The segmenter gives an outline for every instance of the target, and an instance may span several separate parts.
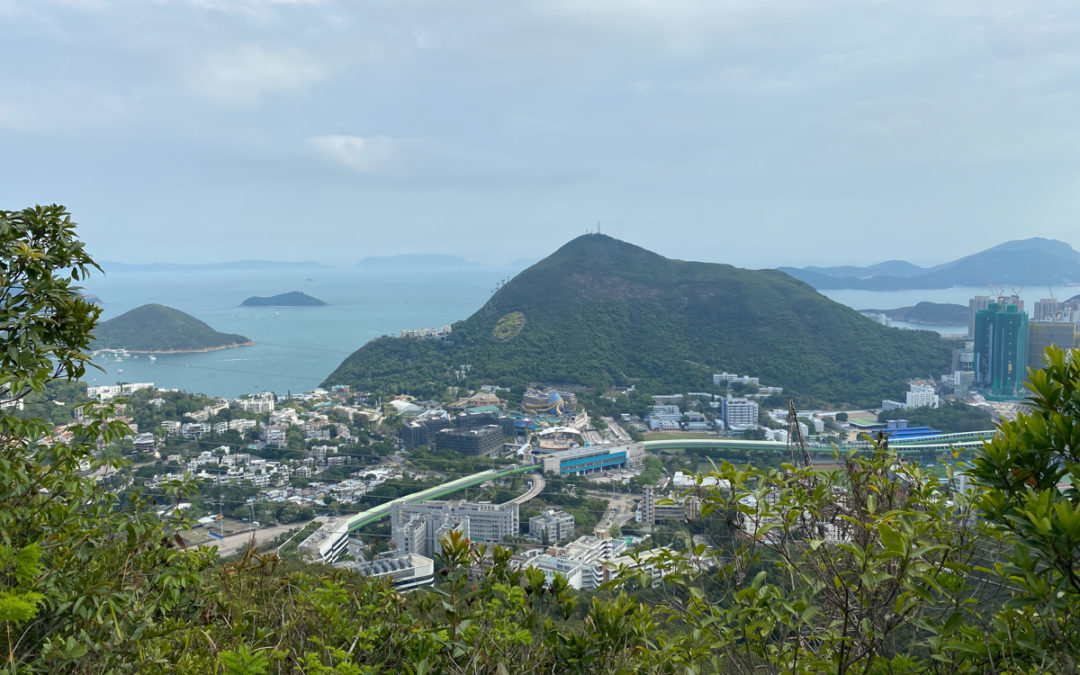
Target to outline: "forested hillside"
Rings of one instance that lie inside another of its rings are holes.
[[[775,270],[752,271],[725,265],[671,260],[611,237],[596,234],[579,237],[509,281],[474,315],[454,325],[449,341],[385,338],[371,342],[350,356],[326,380],[326,384],[343,383],[387,393],[438,393],[456,381],[454,371],[467,364],[469,382],[490,381],[508,385],[537,381],[584,384],[599,387],[630,382],[654,390],[685,390],[708,385],[713,372],[727,371],[756,374],[763,383],[782,386],[788,392],[835,403],[869,405],[904,391],[907,378],[936,374],[947,367],[949,348],[936,333],[889,329],[817,293],[809,286]]]

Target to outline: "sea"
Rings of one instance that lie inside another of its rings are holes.
[[[219,332],[244,335],[254,341],[255,345],[202,353],[148,355],[96,353],[93,363],[102,370],[89,369],[83,380],[89,384],[113,384],[119,382],[152,382],[158,387],[224,397],[269,391],[282,395],[307,391],[319,386],[346,357],[372,339],[410,329],[438,328],[468,317],[487,301],[499,282],[521,270],[475,267],[377,269],[335,268],[133,271],[116,271],[95,275],[83,283],[84,291],[101,299],[103,321],[150,302],[179,309],[205,322]],[[270,296],[297,290],[329,303],[325,306],[276,308],[241,307],[241,301],[251,296]]]
[[[86,292],[101,298],[104,321],[149,302],[177,308],[211,325],[217,331],[245,335],[256,343],[251,346],[193,354],[121,355],[99,352],[93,361],[101,370],[89,369],[83,380],[89,384],[112,384],[120,382],[152,382],[158,387],[224,397],[269,391],[282,395],[310,390],[320,385],[348,355],[375,337],[398,334],[405,329],[438,328],[468,317],[485,303],[498,285],[521,269],[472,266],[433,268],[406,267],[373,269],[324,267],[261,269],[124,270],[95,275],[83,283]],[[889,291],[828,290],[823,295],[856,309],[891,309],[926,301],[965,304],[971,296],[988,294],[985,288],[952,288],[936,290]],[[256,308],[239,306],[246,297],[274,295],[298,290],[329,303],[322,307]],[[913,326],[894,321],[899,328],[935,330],[945,335],[966,334],[966,326]],[[1019,292],[1028,307],[1048,295],[1045,288]],[[1053,288],[1054,296],[1060,301],[1080,293],[1080,286]]]

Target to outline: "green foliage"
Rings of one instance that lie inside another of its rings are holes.
[[[995,628],[1005,635],[994,645],[1010,663],[1052,664],[1062,672],[1075,672],[1080,662],[1080,470],[1080,350],[1064,351],[1054,346],[1046,351],[1044,370],[1031,371],[1027,384],[1032,410],[1000,425],[1001,433],[976,454],[971,473],[986,489],[979,503],[989,519],[1010,536],[1012,548],[999,571],[1019,592],[1007,603],[1011,612],[998,617]]]
[[[827,473],[789,466],[772,470],[737,468],[726,462],[709,475],[730,489],[698,487],[687,492],[701,500],[701,522],[717,549],[696,545],[683,552],[665,551],[650,560],[669,575],[660,604],[661,614],[682,626],[670,644],[720,672],[921,672],[935,669],[941,658],[960,671],[971,662],[949,651],[950,641],[982,625],[973,608],[988,592],[975,568],[985,553],[976,545],[983,537],[981,524],[971,518],[974,507],[962,496],[939,490],[937,480],[917,467],[900,464],[895,455],[879,451],[872,457],[843,457],[841,470]],[[636,580],[648,587],[652,582],[637,572],[624,575],[624,582]]]
[[[848,402],[869,405],[904,390],[909,376],[942,369],[950,349],[936,333],[885,328],[779,272],[740,270],[732,266],[671,260],[599,234],[575,239],[504,286],[476,314],[454,325],[450,341],[379,338],[352,354],[327,379],[325,384],[346,383],[363,390],[436,396],[457,382],[454,372],[461,364],[470,363],[469,381],[488,381],[511,387],[537,381],[578,383],[602,391],[612,384],[637,382],[641,390],[662,391],[711,388],[711,373],[722,369],[750,372],[797,395],[807,395],[837,404]],[[529,319],[512,341],[500,341],[494,337],[502,321],[519,311]]]
[[[199,574],[210,562],[207,554],[176,549],[173,523],[161,523],[148,501],[135,494],[128,509],[120,510],[117,496],[88,476],[120,463],[94,458],[97,442],[112,443],[131,432],[125,424],[108,420],[114,409],[84,407],[85,422],[71,427],[71,441],[47,439],[54,427],[40,418],[23,419],[0,412],[0,607],[0,650],[11,672],[133,671],[137,664],[154,664],[177,623],[187,619],[200,582]],[[92,325],[99,311],[83,299],[71,283],[96,267],[74,237],[74,226],[64,208],[55,206],[0,213],[0,271],[0,381],[12,397],[44,392],[52,379],[68,381],[84,375]],[[169,500],[179,500],[186,487],[178,483],[164,486]]]
[[[957,433],[969,431],[982,431],[992,429],[994,425],[989,410],[956,402],[942,404],[939,408],[924,407],[904,410],[892,410],[881,413],[878,418],[880,422],[892,419],[907,419],[912,426],[928,426],[946,433]]]
[[[177,352],[198,351],[245,345],[251,342],[247,337],[240,335],[219,333],[205,323],[181,311],[157,304],[146,304],[100,324],[95,331],[94,349],[125,349],[138,352]]]

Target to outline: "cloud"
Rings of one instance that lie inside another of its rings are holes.
[[[266,93],[302,88],[325,78],[327,74],[324,68],[301,50],[295,49],[272,52],[257,46],[246,46],[235,50],[210,54],[196,72],[194,82],[196,89],[208,97],[230,104],[254,104]]]
[[[375,172],[388,166],[399,150],[399,142],[389,137],[383,136],[364,137],[347,135],[323,135],[309,138],[308,141],[319,154],[352,170],[363,172]]]

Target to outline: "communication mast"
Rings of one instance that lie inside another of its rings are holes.
[[[789,402],[787,419],[788,423],[787,446],[792,464],[798,466],[800,465],[808,467],[813,465],[799,424],[798,415],[793,398],[789,396]]]

